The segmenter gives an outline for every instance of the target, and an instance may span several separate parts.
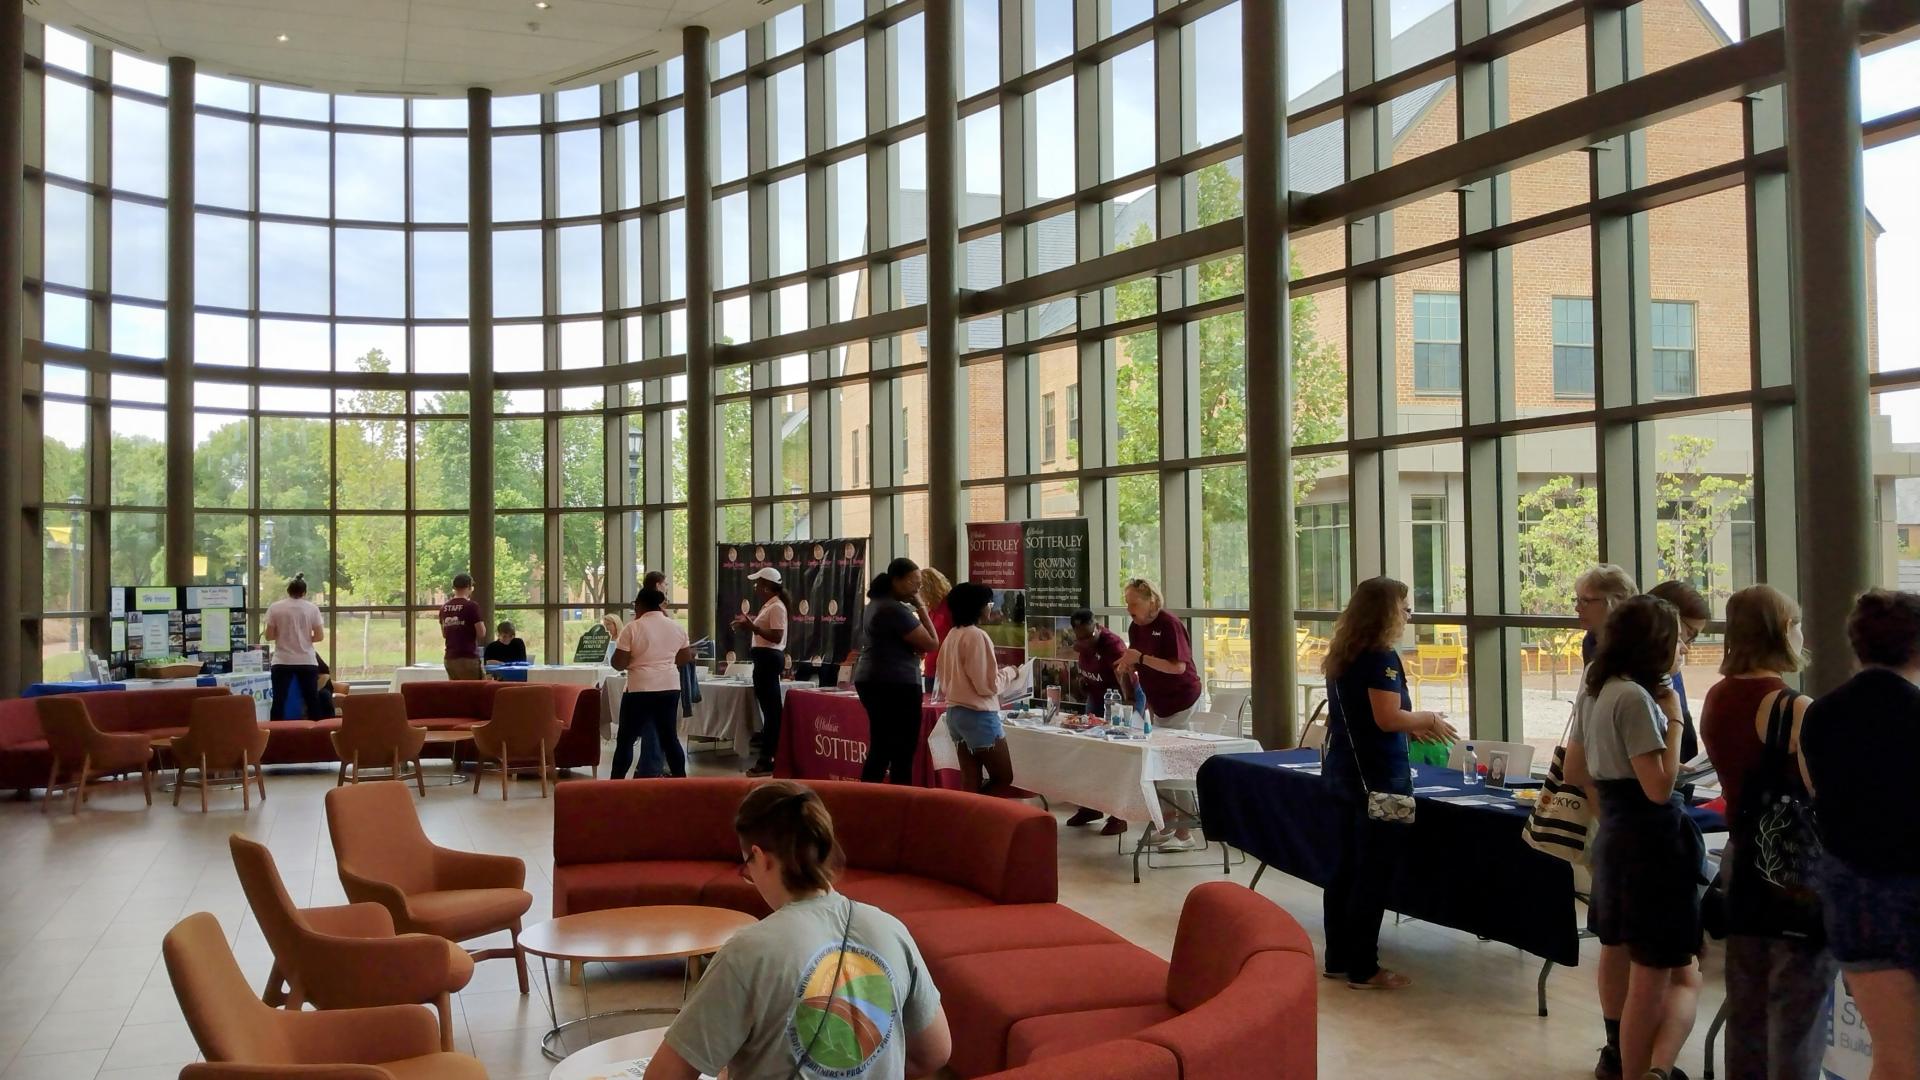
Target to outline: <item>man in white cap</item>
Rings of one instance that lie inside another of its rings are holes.
[[[786,657],[789,597],[779,569],[769,566],[757,570],[748,577],[761,604],[757,614],[737,614],[732,621],[733,628],[750,630],[755,696],[762,715],[761,747],[758,761],[747,773],[751,776],[771,775],[778,750],[782,702],[780,688]]]

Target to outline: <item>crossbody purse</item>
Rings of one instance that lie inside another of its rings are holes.
[[[1327,684],[1330,699],[1341,714],[1341,727],[1347,738],[1354,763],[1354,767],[1365,795],[1366,816],[1371,820],[1388,824],[1411,825],[1415,819],[1416,800],[1413,796],[1374,790],[1368,785],[1360,764],[1357,746],[1351,734],[1349,713],[1340,701],[1336,685],[1338,679],[1330,679]]]

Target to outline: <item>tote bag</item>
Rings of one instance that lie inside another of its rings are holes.
[[[1565,769],[1567,735],[1563,734],[1561,744],[1555,748],[1551,764],[1542,791],[1523,828],[1522,840],[1531,848],[1576,865],[1585,864],[1593,820],[1593,809],[1587,794],[1582,788],[1566,782]],[[1571,731],[1572,721],[1570,717],[1567,734]]]

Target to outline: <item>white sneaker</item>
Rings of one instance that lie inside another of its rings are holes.
[[[1181,852],[1201,850],[1205,843],[1197,836],[1190,835],[1184,838],[1172,836],[1167,837],[1155,847],[1159,852]]]

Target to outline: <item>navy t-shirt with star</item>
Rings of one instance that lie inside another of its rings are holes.
[[[1323,775],[1340,790],[1358,794],[1362,775],[1368,790],[1412,794],[1412,785],[1407,733],[1383,731],[1375,722],[1370,691],[1377,690],[1397,694],[1402,709],[1412,711],[1412,701],[1400,656],[1392,649],[1373,649],[1358,655],[1334,681]]]

